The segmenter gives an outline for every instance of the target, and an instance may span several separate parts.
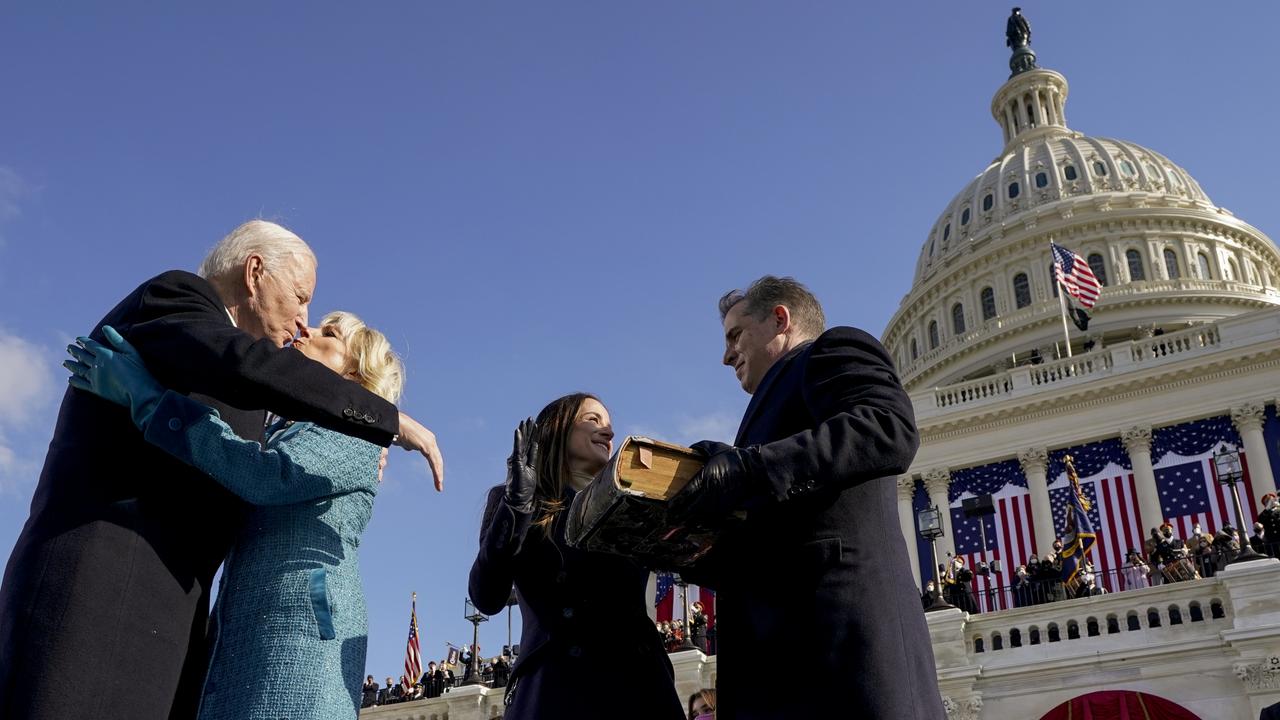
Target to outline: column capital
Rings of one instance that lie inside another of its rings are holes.
[[[1022,450],[1018,454],[1018,460],[1025,475],[1034,472],[1045,473],[1047,469],[1048,453],[1045,447],[1034,447]]]
[[[937,494],[946,494],[948,490],[950,481],[950,472],[948,468],[932,468],[923,474],[924,482],[926,489],[930,496]]]
[[[1239,432],[1261,429],[1265,414],[1265,406],[1261,403],[1248,403],[1232,408],[1230,412],[1233,423]]]
[[[1151,426],[1132,426],[1121,431],[1121,439],[1126,451],[1131,453],[1136,451],[1141,452],[1150,452],[1152,440],[1152,430]]]
[[[897,480],[898,499],[901,501],[910,501],[914,495],[915,489],[915,475],[907,474],[898,477]]]

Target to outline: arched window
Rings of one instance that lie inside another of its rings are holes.
[[[951,311],[953,330],[954,335],[959,336],[965,332],[965,327],[964,310],[961,303],[957,303],[952,306]]]
[[[1018,197],[1020,193],[1020,187],[1018,182],[1011,182],[1008,187],[1008,196],[1010,199],[1014,199]]]
[[[912,362],[918,358],[918,345],[916,339],[912,338],[910,342],[910,355]]]
[[[950,222],[945,226],[942,240],[945,245],[949,239],[950,229]]]
[[[962,213],[961,222],[962,226],[966,225],[969,223],[971,215],[970,208],[966,207]]]
[[[1031,297],[1028,276],[1024,273],[1018,273],[1013,279],[1013,283],[1015,299],[1015,304],[1017,308],[1021,308],[1031,305]]]
[[[986,287],[981,291],[980,296],[983,321],[989,320],[997,316],[993,287]]]
[[[1140,281],[1145,280],[1145,273],[1141,255],[1139,251],[1135,249],[1131,249],[1126,252],[1126,258],[1131,281]]]
[[[993,194],[989,193],[984,197],[982,205],[984,212],[992,210],[993,204]]]
[[[1035,186],[1038,188],[1045,188],[1048,184],[1048,180],[1046,172],[1038,172],[1035,176]]]
[[[1234,258],[1229,257],[1226,265],[1224,269],[1226,277],[1223,279],[1230,281],[1236,281],[1241,279],[1237,263]]]
[[[1202,252],[1197,254],[1198,267],[1200,278],[1205,280],[1212,279],[1212,274],[1208,256]]]
[[[1106,165],[1100,161],[1095,161],[1093,164],[1093,168],[1096,175],[1100,177],[1104,177],[1108,174]]]
[[[1171,249],[1166,248],[1163,252],[1163,258],[1166,272],[1168,279],[1176,279],[1180,278],[1180,270],[1177,256],[1175,252]]]
[[[1077,180],[1077,173],[1076,168],[1072,165],[1068,165],[1064,167],[1064,178],[1068,181],[1073,181]]]
[[[937,348],[939,341],[939,335],[938,326],[936,321],[930,321],[928,328],[928,335],[929,345],[931,350]]]
[[[1105,264],[1102,255],[1097,253],[1088,255],[1087,262],[1090,268],[1098,280],[1100,285],[1106,286],[1108,283]]]
[[[1131,177],[1137,174],[1136,168],[1134,166],[1129,160],[1123,159],[1120,163],[1121,169],[1123,174]]]

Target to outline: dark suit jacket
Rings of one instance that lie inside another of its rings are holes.
[[[718,665],[717,718],[848,717],[856,708],[858,717],[891,720],[942,720],[944,716],[927,628],[898,521],[895,477],[907,470],[919,445],[912,407],[882,346],[866,332],[839,326],[783,356],[766,372],[747,409],[734,445],[759,447],[767,475],[763,490],[749,501],[747,521],[725,535],[708,559],[706,583],[717,590]],[[806,677],[813,692],[796,692],[792,684],[759,683],[757,670],[794,655],[814,660]]]
[[[242,520],[243,505],[214,481],[145,442],[124,408],[71,388],[65,394],[28,519],[10,557],[0,589],[0,717],[39,720],[77,716],[134,720],[194,717],[207,658],[204,642],[210,584]],[[291,419],[308,420],[386,446],[399,426],[396,407],[291,349],[281,349],[234,328],[212,285],[191,273],[171,271],[145,282],[107,314],[91,334],[102,343],[101,325],[112,324],[137,348],[160,383],[211,404],[242,438],[261,439],[266,408]],[[67,679],[73,677],[77,691],[65,693]]]
[[[540,528],[528,528],[529,517],[515,515],[503,501],[503,486],[490,490],[481,532],[481,546],[470,575],[469,594],[481,613],[496,614],[504,609],[514,584],[522,616],[521,653],[512,669],[505,720],[592,720],[603,716],[620,720],[681,720],[686,715],[675,692],[673,670],[644,602],[648,571],[623,557],[583,552],[569,547],[564,540],[565,512],[556,517],[549,539]],[[523,546],[517,540],[524,533]]]

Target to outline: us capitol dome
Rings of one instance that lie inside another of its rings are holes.
[[[990,112],[1002,131],[1004,145],[999,155],[950,201],[927,234],[915,267],[913,286],[890,321],[883,337],[910,392],[994,374],[1032,358],[1039,361],[1065,356],[1062,322],[1048,243],[1055,242],[1083,256],[1104,286],[1086,335],[1072,330],[1075,352],[1146,334],[1167,332],[1280,304],[1280,252],[1265,234],[1216,205],[1187,171],[1156,151],[1128,141],[1085,135],[1068,127],[1064,113],[1069,86],[1063,74],[1037,66],[1034,52],[1023,46],[1009,63],[1013,73],[992,99]]]

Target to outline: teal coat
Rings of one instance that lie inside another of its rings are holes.
[[[367,618],[358,561],[359,539],[371,516],[381,447],[307,422],[290,425],[271,434],[264,447],[236,436],[213,409],[173,392],[166,392],[145,432],[148,441],[203,471],[255,507],[227,557],[210,623],[210,661],[199,714],[200,720],[251,720],[356,718],[359,709],[367,642]]]

